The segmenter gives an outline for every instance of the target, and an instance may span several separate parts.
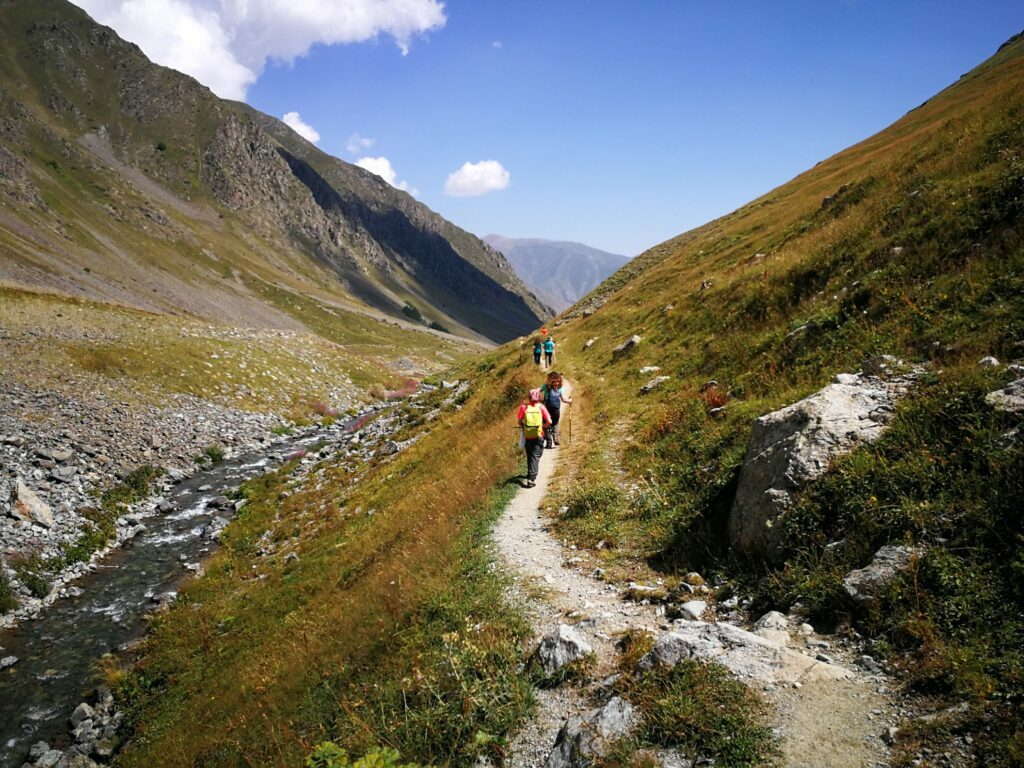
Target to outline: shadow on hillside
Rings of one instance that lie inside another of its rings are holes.
[[[732,472],[730,479],[709,502],[706,511],[690,524],[677,529],[671,542],[659,552],[648,558],[648,565],[661,572],[696,571],[704,572],[720,565],[730,554],[728,543],[728,524],[730,511],[738,487],[740,468],[736,467]]]
[[[413,223],[403,211],[390,206],[377,211],[358,198],[344,196],[307,163],[282,148],[277,149],[299,181],[309,189],[316,202],[325,212],[360,222],[376,241],[390,249],[414,278],[436,295],[451,296],[454,303],[444,305],[446,311],[461,322],[502,343],[537,328],[542,322],[530,309],[522,297],[501,285],[461,256],[443,236]]]

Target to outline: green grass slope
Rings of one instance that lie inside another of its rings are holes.
[[[138,50],[64,0],[12,0],[0,6],[0,280],[132,305],[140,308],[264,326],[297,327],[306,319],[276,298],[281,292],[304,295],[322,308],[340,307],[401,317],[408,304],[419,311],[418,327],[431,323],[467,335],[502,341],[528,331],[549,311],[526,290],[499,254],[378,178],[314,149],[282,124],[243,105],[221,100],[189,77],[150,63]]]
[[[974,732],[976,758],[987,765],[1019,764],[1024,746],[1019,700],[1024,690],[1024,591],[1020,590],[1024,457],[1014,418],[985,404],[984,395],[1018,377],[1003,366],[980,368],[979,359],[991,354],[1005,363],[1024,358],[1024,40],[1017,36],[988,61],[884,131],[846,150],[735,212],[644,253],[571,311],[554,332],[562,348],[560,364],[581,376],[607,429],[598,434],[575,482],[562,490],[569,513],[558,523],[567,536],[592,547],[599,538],[614,545],[601,556],[628,571],[639,563],[663,572],[715,572],[733,588],[755,596],[752,611],[797,608],[818,625],[858,631],[903,674],[911,691],[970,706],[956,721],[929,728],[908,724],[896,760],[909,761],[930,738],[949,746],[959,733]],[[881,353],[927,367],[928,373],[901,406],[884,440],[838,462],[823,480],[805,491],[786,521],[787,559],[780,567],[740,558],[728,548],[725,528],[753,419],[803,397]],[[909,542],[926,552],[878,607],[859,611],[840,586],[844,573],[867,564],[880,545]],[[647,364],[673,377],[651,395],[638,395]],[[610,350],[634,333],[643,339],[634,351],[615,360]]]

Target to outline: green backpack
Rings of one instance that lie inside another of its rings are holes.
[[[524,413],[524,438],[530,440],[539,439],[542,435],[543,419],[543,415],[539,405],[528,405]]]

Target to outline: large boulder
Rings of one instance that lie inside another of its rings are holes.
[[[603,707],[591,711],[582,717],[569,718],[559,732],[553,748],[546,762],[546,768],[586,768],[605,755],[609,746],[617,740],[627,735],[636,724],[638,718],[632,705],[618,697],[614,697]]]
[[[896,545],[887,545],[878,550],[870,564],[863,568],[852,571],[845,576],[843,586],[848,595],[857,603],[863,605],[868,604],[876,600],[884,589],[909,567],[913,559],[921,554],[922,549]]]
[[[674,630],[659,637],[652,649],[637,662],[641,671],[664,667],[672,667],[686,660],[713,661],[724,666],[741,678],[753,679],[765,683],[786,684],[813,679],[837,680],[851,678],[851,673],[841,667],[820,661],[727,623],[712,623],[694,621],[678,625]]]
[[[856,374],[838,374],[835,382],[807,398],[755,420],[729,520],[729,535],[732,546],[744,553],[777,559],[781,554],[782,537],[780,521],[790,506],[794,492],[826,471],[834,459],[880,437],[891,419],[895,402],[905,389],[906,380],[887,381]]]
[[[582,636],[573,628],[564,624],[560,624],[557,630],[545,636],[541,641],[537,650],[537,658],[546,675],[552,675],[569,664],[583,659],[592,653],[592,649]]]
[[[30,523],[35,523],[47,528],[53,527],[54,517],[51,508],[36,495],[22,480],[18,477],[11,495],[11,506],[10,515],[15,518]]]

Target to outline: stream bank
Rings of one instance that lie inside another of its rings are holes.
[[[0,656],[12,660],[0,673],[0,766],[20,766],[31,748],[42,759],[56,750],[42,750],[39,741],[75,756],[66,724],[77,704],[88,698],[95,685],[96,661],[106,653],[128,650],[145,633],[146,615],[175,600],[177,587],[185,578],[202,574],[202,560],[215,549],[217,539],[240,505],[229,497],[244,482],[296,458],[292,471],[298,479],[318,462],[329,458],[360,463],[380,452],[390,455],[404,446],[389,439],[398,424],[389,413],[364,423],[382,408],[378,406],[347,422],[303,430],[301,434],[274,438],[270,447],[242,454],[170,483],[160,496],[149,498],[129,514],[132,535],[124,547],[112,550],[63,591],[65,598],[39,608],[20,625],[0,631]],[[94,741],[85,745],[91,757],[103,757]]]

